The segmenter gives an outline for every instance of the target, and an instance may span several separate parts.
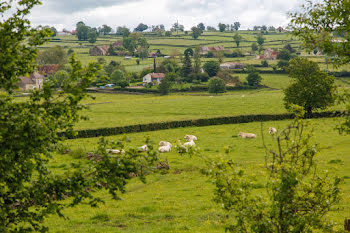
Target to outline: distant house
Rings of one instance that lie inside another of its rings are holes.
[[[264,52],[264,54],[260,56],[256,57],[259,59],[270,60],[276,60],[279,53],[278,51],[272,51],[274,50],[267,48],[269,49],[265,49]]]
[[[60,31],[62,32],[57,32],[57,36],[65,36],[72,35],[72,33],[67,31]]]
[[[222,46],[216,46],[212,47],[204,46],[200,48],[200,54],[202,54],[203,55],[208,53],[209,52],[213,52],[224,51],[222,52],[229,51],[225,49],[224,46],[220,45]]]
[[[45,78],[44,76],[38,73],[33,73],[28,77],[22,76],[24,77],[18,77],[19,79],[19,86],[23,91],[27,91],[37,89],[41,89],[43,86]]]
[[[110,55],[108,49],[109,51],[110,45],[104,45],[102,46],[94,46],[94,47],[90,49],[89,54],[92,56],[106,56]],[[113,48],[116,48],[122,45],[122,42],[118,41],[119,42],[116,42],[112,44]]]
[[[157,53],[155,52],[150,52],[148,56],[150,58],[157,58]]]
[[[242,69],[244,68],[244,64],[236,62],[227,62],[222,64],[221,63],[220,68],[225,70],[230,69]]]
[[[146,75],[143,78],[143,84],[144,86],[149,83],[159,84],[161,81],[161,80],[165,78],[165,74],[163,73],[150,73]]]

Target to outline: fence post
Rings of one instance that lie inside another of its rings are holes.
[[[345,231],[350,231],[350,219],[345,219],[344,228]]]

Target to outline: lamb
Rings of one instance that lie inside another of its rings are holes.
[[[241,132],[237,135],[240,136],[242,138],[256,138],[257,137],[256,134],[251,133],[247,133]]]
[[[170,146],[171,148],[172,144],[169,142],[165,141],[160,141],[159,146]]]
[[[143,152],[147,152],[149,150],[147,145],[144,145],[140,147],[139,146],[138,151]]]
[[[269,132],[268,130],[269,134],[273,134],[277,133],[277,129],[273,127],[269,127]]]
[[[187,147],[191,147],[196,146],[196,145],[192,139],[191,141],[184,143],[184,146]]]
[[[166,145],[168,146],[163,146],[159,147],[158,151],[161,153],[166,153],[171,151],[171,145]]]
[[[185,140],[189,142],[192,141],[197,140],[197,137],[193,135],[185,135],[184,139],[187,139]]]

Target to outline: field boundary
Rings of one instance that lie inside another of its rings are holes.
[[[243,115],[224,117],[209,118],[203,119],[199,119],[176,121],[162,122],[141,124],[125,126],[106,128],[92,129],[78,130],[75,135],[68,134],[64,132],[57,133],[59,136],[64,137],[68,139],[89,138],[104,136],[110,136],[130,133],[145,132],[156,131],[170,129],[189,127],[199,127],[219,125],[232,124],[236,124],[256,122],[276,121],[292,119],[295,117],[293,114],[286,113],[284,114],[269,114],[247,115]],[[324,112],[314,113],[310,118],[316,119],[317,118],[324,118],[339,117],[345,114],[341,111],[328,111]]]

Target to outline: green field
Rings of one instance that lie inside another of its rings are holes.
[[[224,232],[224,224],[220,221],[225,218],[220,206],[212,201],[214,188],[209,179],[200,173],[200,169],[205,168],[203,161],[196,157],[191,158],[179,155],[173,151],[166,154],[162,154],[160,158],[169,160],[170,169],[168,174],[156,174],[148,176],[146,185],[142,183],[137,179],[132,180],[127,187],[127,192],[122,195],[122,201],[111,200],[110,196],[104,192],[100,192],[98,196],[103,197],[107,202],[98,208],[91,208],[85,205],[81,205],[76,208],[64,210],[69,220],[65,220],[57,217],[50,217],[46,222],[53,232],[57,233],[70,232],[176,232]],[[246,170],[249,175],[259,175],[264,162],[264,151],[261,140],[260,123],[251,123],[247,124],[186,128],[145,133],[128,134],[132,141],[131,145],[135,147],[142,145],[145,135],[149,136],[156,144],[161,140],[166,140],[173,143],[182,138],[186,134],[193,134],[199,137],[197,144],[205,155],[212,157],[223,153],[224,146],[231,145],[234,149],[228,156]],[[320,120],[312,120],[312,126],[315,130],[315,141],[321,145],[321,153],[318,158],[320,170],[327,169],[331,172],[345,178],[342,187],[342,201],[332,210],[327,218],[338,222],[338,229],[342,229],[344,217],[350,216],[350,210],[349,206],[350,200],[350,136],[340,136],[334,129],[339,119],[324,119]],[[72,140],[67,142],[71,148],[82,148],[86,151],[93,151],[96,146],[98,138]],[[78,162],[67,155],[56,155],[51,165],[53,169],[68,167],[71,162]],[[289,121],[263,123],[264,132],[268,145],[272,145],[272,140],[267,133],[267,127],[274,126],[280,131]],[[245,140],[235,137],[239,131],[252,132],[257,133],[258,137],[256,140]],[[331,160],[339,162],[331,165]],[[265,189],[261,188],[255,191],[260,192]],[[108,137],[112,140],[120,137]],[[259,180],[264,180],[261,176]]]

